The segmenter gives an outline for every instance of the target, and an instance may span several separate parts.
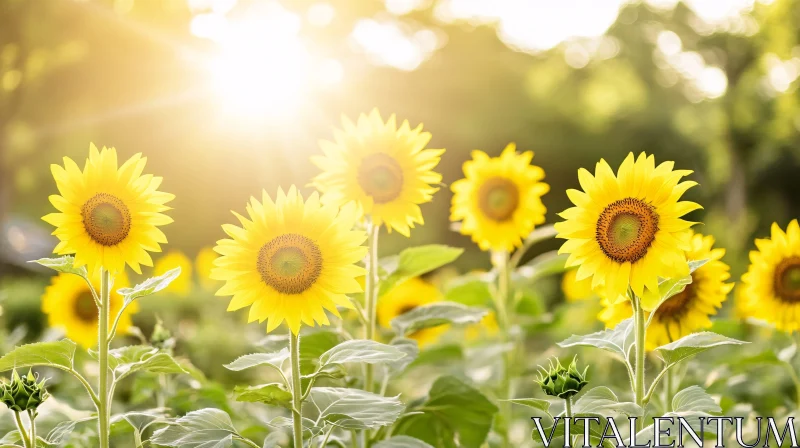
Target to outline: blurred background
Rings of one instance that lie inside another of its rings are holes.
[[[591,168],[603,157],[615,168],[629,152],[645,151],[695,173],[690,177],[702,184],[687,195],[706,207],[689,218],[705,223],[697,230],[715,235],[736,280],[745,269],[754,236],[766,236],[773,220],[783,226],[800,215],[800,29],[800,0],[789,0],[181,0],[0,0],[0,293],[8,329],[25,328],[5,342],[39,338],[45,326],[38,303],[51,274],[32,270],[27,260],[48,256],[55,244],[50,227],[39,219],[52,209],[46,198],[57,191],[48,167],[65,156],[84,160],[90,143],[116,147],[123,159],[140,151],[148,157],[146,172],[165,177],[161,189],[175,194],[167,249],[184,252],[189,260],[223,236],[219,225],[233,220],[230,210],[242,210],[249,196],[294,184],[304,188],[316,172],[308,157],[319,152],[317,140],[331,138],[342,114],[352,117],[377,107],[385,117],[392,113],[432,133],[431,147],[448,149],[438,169],[448,185],[462,176],[461,166],[473,148],[497,154],[510,142],[535,153],[534,163],[543,167],[552,191],[544,197],[550,224],[568,204],[565,189],[577,187],[577,168]],[[191,359],[210,376],[222,375],[222,365],[244,350],[240,331],[264,337],[261,325],[233,332],[203,332],[210,325],[219,325],[227,300],[211,297],[213,288],[194,289],[196,300],[144,301],[144,309],[134,320],[148,335],[157,313],[176,315],[172,325],[196,348]],[[489,260],[466,238],[448,230],[450,191],[445,184],[431,203],[423,206],[426,225],[412,231],[411,241],[393,233],[382,240],[381,251],[389,255],[408,245],[440,242],[468,249],[455,265],[461,272],[489,267]],[[539,288],[542,305],[564,300],[557,286]],[[559,247],[558,241],[538,245],[530,256]],[[246,313],[224,315],[239,330]],[[587,327],[598,327],[593,314],[587,313]],[[202,284],[196,264],[193,282]]]

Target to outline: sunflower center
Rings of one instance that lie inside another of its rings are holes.
[[[411,311],[417,308],[417,306],[411,305],[403,305],[398,311],[398,315],[402,315]]]
[[[363,160],[358,170],[357,177],[358,183],[367,195],[371,196],[374,202],[380,204],[389,202],[395,199],[401,194],[404,183],[404,178],[402,168],[394,158],[384,153],[377,153],[368,156]]]
[[[312,240],[307,237],[296,234],[284,234],[275,238],[260,248],[257,260],[257,269],[263,281],[277,291],[286,294],[298,294],[302,293],[311,287],[319,277],[322,269],[322,255],[318,245]]]
[[[128,236],[131,226],[131,215],[127,206],[119,199],[112,195],[104,193],[98,193],[83,204],[81,211],[82,221],[86,231],[93,241],[104,246],[113,246],[119,244]]]
[[[777,296],[785,302],[792,303],[800,302],[800,256],[793,256],[783,260],[776,266],[774,281],[774,289]]]
[[[656,316],[659,320],[678,319],[684,315],[689,311],[689,306],[695,297],[694,288],[694,277],[693,282],[687,285],[684,290],[670,298],[659,306],[656,311]]]
[[[635,262],[644,257],[654,240],[658,227],[659,218],[653,206],[639,199],[631,198],[626,198],[612,203],[605,208],[598,219],[596,227],[596,238],[605,255],[618,263]]]
[[[79,320],[86,323],[95,323],[98,319],[98,310],[91,292],[85,291],[80,293],[73,303],[73,311]]]
[[[489,218],[495,221],[502,222],[511,218],[519,205],[519,191],[517,187],[514,183],[507,179],[499,177],[495,177],[489,179],[482,184],[478,192],[479,207],[484,214]]]

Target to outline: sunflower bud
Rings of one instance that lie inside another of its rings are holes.
[[[559,360],[555,358],[555,364],[551,361],[548,369],[541,367],[540,377],[538,382],[544,392],[549,395],[558,397],[563,399],[567,399],[577,394],[582,388],[588,384],[586,380],[586,374],[588,370],[588,366],[581,373],[577,368],[577,358],[573,358],[573,361],[566,368],[560,364]]]
[[[45,388],[45,383],[47,379],[37,382],[38,376],[29,371],[27,375],[22,377],[14,370],[10,381],[4,379],[0,384],[0,388],[2,395],[0,399],[5,404],[13,411],[20,412],[32,410],[35,411],[41,403],[45,401],[49,396]]]
[[[171,332],[164,326],[162,321],[158,318],[150,339],[150,342],[153,347],[169,352],[175,347],[175,340],[173,337]]]

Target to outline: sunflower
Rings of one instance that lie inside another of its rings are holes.
[[[212,247],[205,247],[199,251],[195,259],[195,270],[198,276],[200,284],[204,289],[210,290],[218,286],[218,282],[211,278],[211,271],[213,267],[213,262],[218,256]]]
[[[705,264],[692,273],[692,282],[681,292],[670,298],[657,308],[647,332],[646,349],[651,350],[676,340],[698,330],[710,328],[712,323],[709,317],[715,315],[733,287],[733,283],[725,283],[730,277],[728,265],[721,261],[726,249],[714,248],[714,237],[697,234],[690,234],[689,239],[691,247],[685,255],[691,260],[708,260]],[[614,303],[604,298],[602,302],[604,308],[598,317],[608,327],[612,327],[633,314],[630,300],[619,300]]]
[[[442,301],[443,297],[440,291],[433,285],[419,278],[415,277],[401,283],[384,295],[379,298],[377,309],[377,315],[380,325],[390,329],[392,320],[396,317],[406,313],[420,306],[436,302]],[[419,346],[423,347],[437,341],[448,328],[447,324],[416,331],[408,336],[417,341]]]
[[[498,335],[499,329],[495,313],[490,310],[481,320],[481,321],[475,324],[471,324],[465,327],[465,339],[468,341],[476,341],[488,337],[490,338]]]
[[[158,191],[162,178],[141,174],[147,161],[138,153],[118,167],[116,150],[104,148],[100,152],[92,143],[89,157],[82,171],[71,158],[64,157],[64,166],[50,165],[60,195],[50,195],[50,201],[59,212],[46,215],[43,220],[57,227],[54,233],[60,241],[53,251],[59,254],[74,254],[76,266],[86,266],[91,273],[102,267],[114,274],[123,272],[126,262],[136,273],[141,273],[140,265],[153,266],[149,252],[161,252],[160,244],[168,242],[165,235],[158,227],[172,222],[171,218],[161,213],[170,209],[165,204],[173,199],[174,195]]]
[[[376,109],[367,116],[362,114],[354,125],[348,118],[343,118],[344,131],[335,131],[335,141],[321,141],[320,145],[325,155],[311,157],[312,162],[324,171],[313,179],[311,184],[323,193],[322,202],[340,206],[350,201],[356,201],[364,212],[378,225],[385,224],[388,230],[393,229],[408,237],[415,224],[422,224],[423,220],[419,204],[430,202],[438,188],[431,185],[441,183],[442,176],[432,170],[439,162],[444,149],[424,149],[431,138],[430,132],[422,132],[422,124],[412,130],[405,120],[398,129],[393,114],[385,124]]]
[[[748,270],[742,277],[744,289],[742,293],[750,304],[749,309],[753,317],[771,323],[779,330],[789,332],[800,330],[800,226],[796,219],[790,222],[785,232],[773,222],[770,239],[756,239],[755,243],[758,250],[750,252],[750,264]]]
[[[60,273],[52,278],[51,283],[46,289],[42,297],[42,312],[48,316],[48,324],[52,327],[59,327],[64,329],[67,337],[84,347],[89,348],[97,346],[99,311],[88,285],[84,279],[74,274]],[[123,297],[116,293],[117,289],[129,286],[127,276],[122,271],[115,279],[111,293],[110,308],[111,322],[119,312],[124,302]],[[123,335],[132,326],[131,315],[138,310],[138,304],[134,301],[125,310],[121,316],[117,331]],[[92,285],[99,294],[100,288],[100,277],[99,272],[92,277]]]
[[[173,250],[166,253],[155,261],[153,272],[154,276],[160,276],[177,267],[181,267],[181,275],[174,279],[165,290],[179,296],[185,297],[188,296],[192,288],[192,270],[193,266],[191,261],[186,255],[179,251]]]
[[[249,321],[267,322],[267,332],[271,331],[285,320],[293,333],[297,334],[302,323],[312,326],[316,324],[329,325],[325,309],[338,316],[337,305],[347,308],[354,307],[346,295],[363,291],[355,278],[365,273],[364,269],[356,265],[366,254],[366,247],[361,245],[366,239],[366,233],[352,228],[360,217],[353,203],[340,209],[334,205],[322,205],[318,193],[313,193],[305,202],[293,185],[286,194],[279,188],[275,202],[263,191],[261,202],[252,197],[246,208],[248,219],[233,211],[243,227],[225,223],[222,228],[231,238],[218,241],[214,250],[221,255],[214,262],[211,278],[226,282],[215,294],[222,296],[233,296],[227,311],[234,311],[250,305]]]
[[[568,302],[573,302],[587,300],[595,296],[591,286],[591,278],[586,278],[580,281],[576,279],[577,269],[570,269],[563,274],[561,284],[564,295]]]
[[[544,178],[544,172],[540,167],[530,164],[534,154],[529,151],[520,154],[516,154],[516,146],[512,143],[507,146],[499,157],[491,158],[484,152],[478,150],[472,151],[472,159],[464,163],[463,168],[465,178],[457,181],[451,187],[454,194],[452,201],[450,220],[455,221],[462,221],[460,231],[463,235],[471,235],[472,240],[483,250],[510,251],[521,245],[524,237],[531,233],[535,226],[544,222],[546,209],[540,198],[549,191],[549,185],[540,181]]]
[[[646,289],[656,294],[658,290],[658,278],[677,278],[690,274],[684,251],[691,249],[685,234],[694,223],[680,219],[684,214],[700,208],[698,204],[679,200],[685,190],[697,184],[692,181],[680,181],[692,171],[673,170],[674,162],[664,162],[656,167],[653,155],[648,157],[643,153],[634,161],[634,154],[629,154],[620,167],[616,176],[604,159],[597,164],[594,176],[585,169],[579,169],[578,176],[583,191],[571,189],[566,192],[575,206],[559,214],[566,220],[555,224],[559,237],[567,240],[558,252],[570,254],[566,267],[580,266],[575,279],[582,280],[592,276],[592,289],[602,288],[606,297],[616,297],[626,294],[629,285],[639,297],[643,297]],[[654,304],[644,303],[646,309]]]

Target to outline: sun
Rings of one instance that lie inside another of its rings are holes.
[[[152,260],[148,252],[161,252],[161,245],[167,242],[166,235],[157,227],[171,223],[172,219],[161,212],[171,209],[165,204],[174,199],[174,195],[158,191],[162,178],[149,175],[142,175],[147,160],[138,153],[118,167],[116,149],[104,147],[100,152],[92,143],[89,157],[82,171],[71,158],[64,157],[64,166],[50,165],[60,195],[51,195],[49,199],[58,212],[46,215],[41,219],[57,227],[53,233],[60,241],[53,251],[59,255],[74,254],[76,267],[86,266],[90,272],[96,272],[102,267],[114,274],[121,273],[127,263],[136,273],[141,273],[140,265],[152,266]]]
[[[795,218],[788,225],[785,232],[775,222],[772,226],[770,238],[755,240],[757,250],[750,252],[750,264],[748,270],[742,277],[743,301],[748,304],[744,309],[756,318],[773,324],[777,329],[791,333],[800,330],[800,226]]]
[[[444,149],[425,149],[432,135],[422,131],[422,125],[412,129],[406,120],[398,128],[394,114],[385,123],[376,109],[368,115],[361,114],[355,124],[343,117],[343,131],[335,131],[334,141],[321,141],[320,145],[325,155],[312,157],[312,162],[323,171],[313,179],[311,185],[323,193],[322,201],[340,206],[354,200],[376,225],[384,225],[406,236],[410,236],[410,229],[424,222],[419,204],[430,202],[442,179],[441,175],[433,170],[439,162]]]
[[[485,153],[477,150],[472,152],[472,159],[464,163],[463,168],[465,178],[454,182],[451,188],[454,193],[452,201],[450,220],[461,221],[460,232],[471,237],[482,250],[511,251],[522,244],[523,239],[531,233],[537,225],[544,223],[546,209],[541,200],[542,196],[550,190],[548,184],[541,182],[544,177],[544,172],[540,167],[530,164],[534,154],[529,151],[517,155],[514,143],[507,146],[499,157],[491,158]]]
[[[366,239],[366,232],[353,229],[359,215],[354,204],[340,209],[334,205],[321,204],[318,193],[312,193],[305,202],[294,186],[286,193],[280,189],[274,201],[263,191],[261,202],[252,197],[246,208],[247,218],[234,212],[241,225],[224,224],[223,229],[230,238],[218,241],[214,250],[220,255],[214,262],[211,278],[225,282],[216,294],[220,296],[233,296],[227,310],[233,311],[250,306],[249,321],[267,322],[267,331],[271,331],[285,321],[294,334],[298,333],[301,325],[329,325],[326,310],[338,316],[337,306],[353,308],[347,294],[363,291],[356,278],[365,274],[365,270],[356,264],[365,256],[367,248],[361,245]]]
[[[626,295],[629,285],[637,296],[643,297],[646,289],[653,293],[658,292],[658,278],[679,278],[690,274],[684,251],[691,250],[687,233],[693,223],[682,219],[683,215],[701,207],[697,203],[679,200],[684,192],[697,183],[680,179],[692,172],[673,169],[674,162],[663,162],[656,167],[654,157],[641,153],[636,160],[631,152],[615,174],[603,159],[597,164],[594,176],[583,168],[578,171],[582,191],[571,189],[566,192],[575,206],[564,211],[559,215],[566,220],[555,224],[559,238],[567,239],[558,252],[571,254],[565,266],[578,268],[576,280],[592,277],[592,290],[603,289],[603,295],[607,297]]]

